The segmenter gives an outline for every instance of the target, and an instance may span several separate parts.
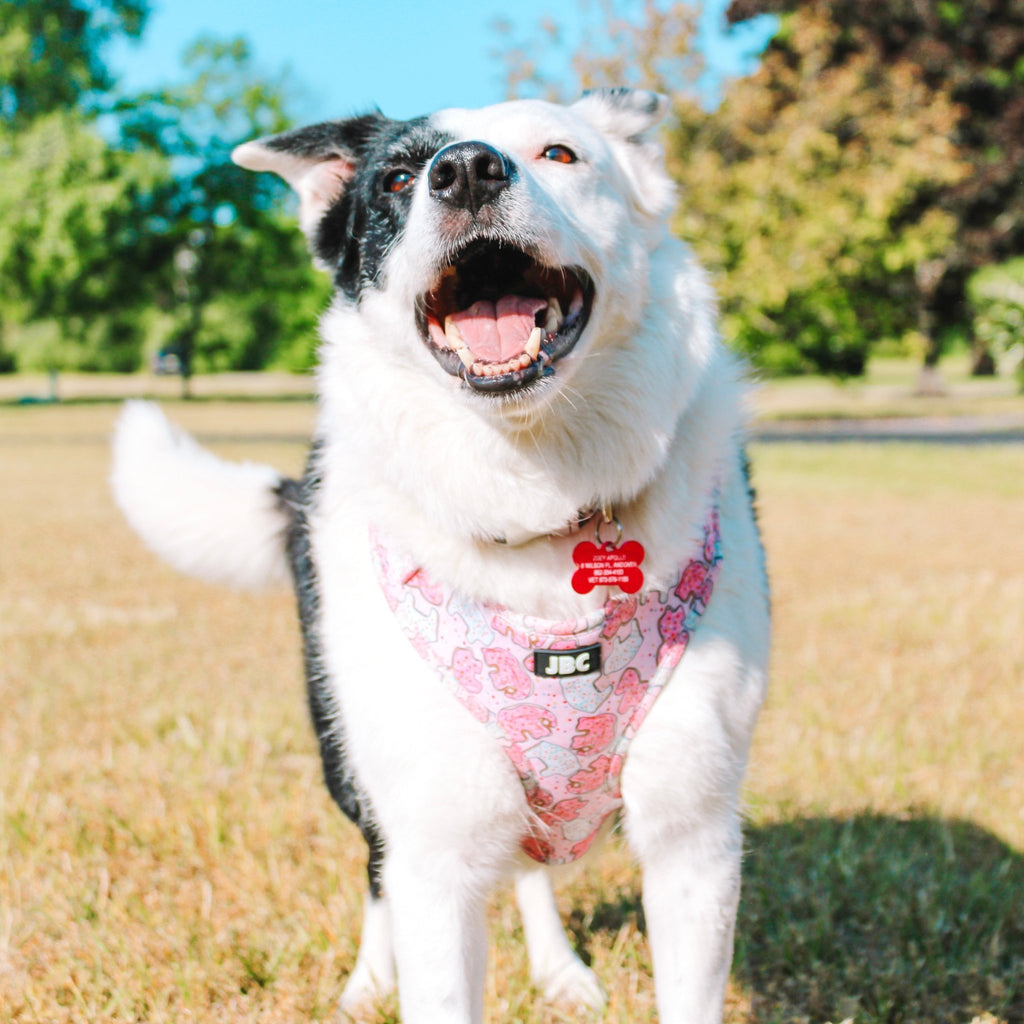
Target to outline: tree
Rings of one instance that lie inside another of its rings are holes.
[[[694,46],[698,10],[693,4],[674,0],[666,4],[655,0],[643,0],[641,12],[624,12],[622,3],[615,0],[598,0],[598,4],[582,3],[583,37],[570,52],[562,27],[554,17],[542,18],[532,38],[514,41],[512,23],[501,18],[492,26],[503,42],[493,55],[503,63],[506,91],[510,97],[529,95],[560,102],[576,97],[582,90],[607,86],[625,86],[650,89],[673,95],[690,94],[705,67],[703,57]],[[573,71],[569,82],[564,75],[550,76],[544,69],[551,66],[562,69],[568,64]]]
[[[953,104],[905,64],[882,76],[868,60],[833,61],[833,26],[815,9],[791,18],[770,48],[759,71],[726,87],[724,102],[712,112],[701,108],[694,85],[703,66],[694,46],[694,12],[688,4],[645,1],[641,16],[632,21],[618,12],[622,6],[608,0],[601,4],[604,26],[597,38],[614,41],[614,53],[599,44],[582,46],[572,61],[579,86],[628,83],[667,91],[674,99],[674,117],[664,134],[671,173],[680,185],[681,201],[675,225],[716,276],[728,339],[764,368],[781,372],[816,370],[843,375],[862,373],[870,346],[877,337],[901,337],[917,326],[914,303],[916,267],[946,250],[955,221],[930,202],[936,191],[961,180],[964,170],[948,137],[957,120]],[[548,62],[533,59],[544,48],[535,44],[515,47],[505,58],[510,88],[551,91],[536,70]],[[548,24],[543,34],[549,46],[562,42],[558,27]]]
[[[102,49],[109,40],[119,35],[137,38],[143,30],[149,11],[147,0],[92,0],[87,5],[78,0],[4,0],[4,26],[0,35],[0,121],[9,131],[23,128],[40,115],[75,107],[84,99],[109,91],[113,83],[102,58]]]
[[[134,365],[142,335],[138,312],[148,290],[143,268],[135,258],[136,243],[143,221],[141,209],[146,197],[168,174],[166,161],[152,151],[130,154],[112,149],[89,122],[74,112],[57,111],[36,117],[27,128],[15,133],[0,133],[0,299],[8,325],[36,324],[36,330],[19,332],[18,363],[48,368],[129,369]]]
[[[967,172],[942,183],[920,200],[952,219],[955,227],[947,245],[917,263],[913,292],[919,328],[927,339],[926,365],[937,363],[944,329],[970,324],[965,298],[967,281],[976,269],[1024,252],[1024,99],[1024,5],[1018,0],[856,0],[734,0],[727,14],[733,23],[764,12],[784,13],[784,30],[766,54],[765,66],[781,75],[795,69],[808,77],[856,62],[869,69],[874,83],[911,74],[935,97],[952,106],[955,116],[944,136],[967,165]],[[828,37],[817,64],[806,64],[788,42],[808,18],[828,26]],[[991,373],[994,363],[982,340],[975,347],[975,370]]]
[[[0,318],[5,330],[0,366],[121,370],[136,369],[145,350],[174,347],[188,372],[195,369],[257,368],[276,358],[295,368],[311,365],[315,320],[329,289],[316,276],[285,210],[285,190],[264,176],[249,175],[230,164],[230,149],[239,141],[288,127],[286,83],[258,74],[245,41],[199,40],[184,57],[189,79],[175,88],[115,101],[100,50],[114,32],[141,30],[146,5],[128,0],[19,0],[0,33],[0,290]],[[38,33],[34,51],[42,61],[42,72],[23,51],[31,33]]]
[[[968,291],[977,334],[990,352],[1001,350],[1018,358],[1016,370],[1021,391],[1024,392],[1024,257],[1018,257],[1002,264],[985,267],[972,276],[968,284]]]
[[[134,98],[117,109],[122,121],[122,145],[130,151],[159,151],[170,159],[175,175],[150,197],[150,228],[140,240],[140,253],[147,264],[162,270],[152,301],[170,316],[167,344],[181,359],[186,380],[192,370],[258,369],[276,356],[295,369],[311,365],[315,321],[329,290],[315,273],[290,218],[283,215],[287,192],[272,176],[248,174],[230,162],[230,152],[239,142],[288,128],[288,81],[268,79],[256,70],[246,41],[202,38],[187,51],[183,63],[192,76],[183,85]]]
[[[31,340],[43,365],[63,361],[55,330],[45,330],[45,321],[64,319],[67,333],[90,350],[98,343],[92,320],[102,293],[112,285],[123,293],[116,266],[137,193],[151,185],[159,162],[150,155],[130,160],[109,151],[92,123],[96,103],[112,83],[101,56],[104,44],[116,35],[138,36],[145,22],[149,6],[142,0],[95,0],[87,5],[73,0],[7,0],[0,35],[0,317],[8,335],[27,321],[43,321]],[[107,336],[123,341],[136,330],[129,309],[124,308]],[[0,353],[0,365],[9,370],[16,361],[9,351]],[[0,339],[10,347],[10,337]]]
[[[836,61],[834,27],[817,5],[809,4],[786,20],[753,76],[732,83],[720,108],[708,116],[688,102],[677,103],[678,124],[666,134],[671,165],[684,195],[676,225],[717,276],[727,336],[766,369],[783,372],[815,370],[842,375],[860,374],[875,339],[902,337],[918,325],[914,302],[921,267],[948,250],[955,231],[955,218],[934,203],[937,194],[961,182],[966,171],[949,136],[957,122],[957,108],[943,92],[931,88],[910,62],[899,62],[881,71],[871,57],[856,50]]]

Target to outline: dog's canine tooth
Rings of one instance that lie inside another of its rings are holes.
[[[450,348],[457,351],[461,347],[465,347],[465,343],[462,337],[458,327],[450,315],[445,317],[443,329]]]
[[[475,356],[465,343],[457,326],[450,316],[445,317],[444,329],[445,335],[451,349],[458,355],[464,366],[471,369],[475,361]]]
[[[528,356],[530,363],[539,356],[541,342],[543,335],[544,329],[535,326],[532,330],[524,350],[524,354]],[[552,330],[549,326],[547,329]]]
[[[577,288],[572,298],[569,309],[569,314],[571,315],[579,313],[583,306],[583,294],[581,289]]]
[[[563,321],[563,314],[558,298],[552,297],[548,299],[548,305],[545,318],[544,330],[552,334],[557,332]]]

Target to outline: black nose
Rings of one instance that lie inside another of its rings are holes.
[[[495,200],[509,184],[513,173],[511,164],[503,154],[489,145],[480,142],[466,141],[447,146],[435,155],[428,172],[428,183],[431,195],[454,208],[468,210],[475,215],[482,206]]]

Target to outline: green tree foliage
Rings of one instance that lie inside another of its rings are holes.
[[[938,193],[962,181],[966,170],[950,137],[958,119],[956,107],[945,93],[931,88],[911,62],[895,62],[882,73],[871,57],[855,50],[842,61],[834,60],[835,32],[826,14],[811,3],[785,21],[755,74],[731,84],[720,107],[709,116],[685,101],[677,103],[678,125],[667,134],[671,167],[685,194],[676,225],[717,275],[727,336],[766,369],[787,372],[817,370],[842,375],[862,373],[870,346],[878,338],[901,338],[919,325],[914,301],[920,267],[940,257],[953,242],[956,220],[934,202]]]
[[[113,84],[102,58],[102,48],[107,41],[118,35],[137,37],[142,33],[150,8],[145,0],[35,0],[3,0],[3,21],[0,25],[0,120],[8,129],[25,126],[38,116],[57,110],[73,107],[83,100],[108,91]]]
[[[983,268],[973,275],[968,284],[968,291],[977,335],[989,352],[1007,352],[1017,360],[1017,373],[1022,392],[1024,389],[1024,257],[1019,257],[1000,264]]]
[[[259,75],[244,41],[199,40],[184,57],[185,84],[142,96],[117,98],[102,59],[103,43],[117,33],[137,34],[145,19],[146,5],[136,0],[21,0],[6,4],[0,37],[0,367],[129,370],[158,349],[174,348],[189,369],[257,368],[273,362],[299,369],[311,365],[315,319],[326,299],[327,285],[316,276],[285,208],[285,190],[264,176],[248,175],[230,164],[230,149],[242,140],[288,127],[286,82]]]
[[[167,162],[154,152],[131,154],[110,148],[93,126],[76,113],[58,111],[36,117],[24,131],[0,133],[0,297],[7,325],[31,325],[20,333],[19,363],[45,368],[128,369],[134,365],[141,340],[140,308],[146,303],[147,281],[135,250],[142,225],[141,206],[167,174]]]
[[[186,367],[198,370],[255,369],[274,362],[299,370],[312,364],[316,317],[326,301],[328,286],[313,270],[291,216],[283,215],[287,191],[276,179],[243,171],[230,162],[230,152],[239,142],[288,128],[287,81],[267,79],[256,70],[244,39],[224,41],[202,38],[185,54],[184,65],[190,76],[183,85],[138,97],[121,107],[123,146],[133,151],[159,151],[170,159],[173,173],[151,197],[151,228],[139,242],[148,262],[166,272],[152,299],[168,316],[169,333],[163,344],[176,350]]]
[[[964,299],[967,280],[976,269],[1024,252],[1024,38],[1024,4],[1016,0],[778,0],[733,0],[728,16],[735,21],[766,12],[784,13],[786,29],[768,53],[772,65],[782,73],[794,70],[824,86],[825,77],[836,68],[859,64],[870,71],[870,81],[884,88],[888,78],[912,74],[930,94],[953,106],[955,117],[945,136],[966,164],[968,173],[937,183],[934,193],[921,198],[952,219],[956,227],[947,246],[918,263],[914,291],[919,327],[928,340],[928,362],[938,360],[944,328],[970,323]],[[808,19],[827,25],[829,34],[813,63],[788,45],[788,38]],[[982,343],[976,350],[976,368],[982,372],[993,366]]]
[[[0,329],[0,366],[8,370],[20,361],[45,366],[127,365],[140,337],[131,246],[138,220],[137,203],[163,173],[162,160],[154,153],[132,155],[111,151],[97,131],[95,121],[101,100],[112,84],[102,59],[102,46],[115,35],[137,36],[144,25],[149,6],[139,0],[9,0],[4,6],[0,32]]]
[[[734,24],[765,13],[783,16],[755,74],[728,84],[720,107],[704,111],[693,91],[693,26],[674,4],[646,0],[638,17],[636,4],[604,0],[600,6],[606,29],[575,52],[576,86],[625,83],[660,88],[675,99],[675,121],[665,132],[670,164],[683,196],[676,226],[716,274],[728,337],[769,371],[821,370],[841,375],[860,373],[875,341],[904,338],[934,364],[947,333],[970,331],[964,287],[972,270],[1024,250],[1024,4],[1017,0],[732,0],[728,13]],[[535,41],[510,46],[504,56],[511,93],[552,92],[545,51],[565,44],[553,21]]]

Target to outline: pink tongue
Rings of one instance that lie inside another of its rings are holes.
[[[499,299],[496,304],[485,300],[478,301],[465,310],[450,315],[467,346],[478,359],[486,362],[503,363],[523,352],[534,325],[536,313],[548,305],[545,299],[508,295]]]

